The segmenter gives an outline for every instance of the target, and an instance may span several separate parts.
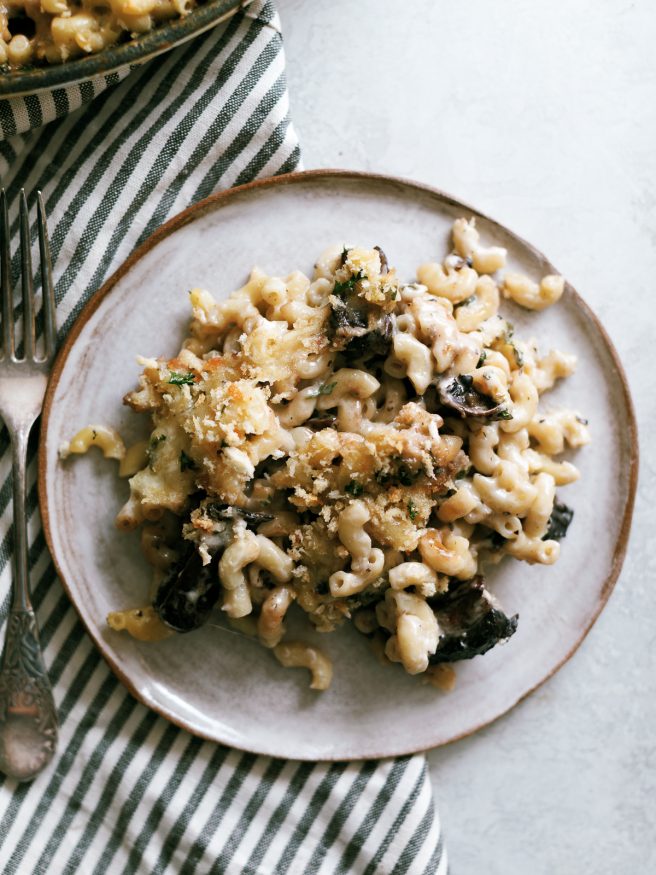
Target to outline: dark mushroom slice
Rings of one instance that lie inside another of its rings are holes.
[[[503,403],[498,403],[493,399],[477,390],[473,385],[473,376],[466,374],[455,377],[448,377],[440,381],[437,386],[440,403],[457,411],[463,417],[467,416],[495,420],[501,420],[512,419],[512,415]]]
[[[363,301],[356,296],[350,301],[339,299],[331,301],[331,311],[328,323],[328,333],[331,349],[339,352],[343,351],[354,338],[359,338],[366,334],[368,329],[368,318],[363,306]]]
[[[230,521],[237,519],[243,519],[249,525],[259,525],[273,519],[273,515],[264,513],[252,511],[242,508],[225,504],[216,503],[207,504],[207,512],[210,518],[216,520]]]
[[[329,325],[329,334],[333,348],[343,353],[348,360],[362,359],[367,360],[376,357],[386,357],[391,349],[393,334],[393,322],[389,316],[356,295],[350,295],[345,299],[333,300]]]
[[[497,644],[510,638],[517,631],[518,615],[509,617],[497,607],[491,595],[485,588],[483,577],[479,576],[458,584],[455,589],[432,601],[441,632],[436,651],[429,659],[432,664],[469,659],[487,652]]]
[[[331,303],[331,311],[329,323],[329,331],[333,339],[347,339],[360,336],[368,331],[368,318],[364,301],[354,294],[345,299],[337,299]]]
[[[384,251],[380,246],[377,245],[373,247],[379,254],[380,261],[381,267],[381,274],[384,275],[389,272],[389,265],[388,260]]]
[[[556,498],[549,521],[547,530],[542,540],[560,540],[565,537],[569,526],[573,519],[574,511],[565,504],[560,502]]]
[[[333,415],[326,415],[324,416],[314,416],[303,423],[304,426],[317,431],[326,428],[330,428],[334,426],[337,420],[337,417]]]
[[[346,283],[336,283],[331,303],[331,312],[328,325],[328,331],[332,349],[343,353],[347,361],[362,360],[366,361],[376,357],[386,357],[390,352],[393,336],[393,322],[389,315],[382,312],[380,308],[372,305],[357,293],[354,285],[360,280],[356,277],[352,277]],[[384,252],[381,257],[381,262],[384,257]]]
[[[491,531],[485,539],[483,543],[486,545],[488,544],[492,550],[497,551],[507,543],[507,539],[500,534],[496,531]]]
[[[173,630],[180,633],[190,632],[200,627],[206,622],[219,599],[222,589],[217,568],[219,555],[218,551],[209,564],[203,565],[201,557],[194,546],[190,544],[184,555],[173,567],[159,587],[152,605],[162,621]]]
[[[373,320],[373,327],[368,328],[367,332],[361,336],[353,337],[344,349],[343,353],[347,360],[353,361],[358,360],[367,361],[379,357],[387,357],[391,349],[393,338],[393,324],[391,319],[387,314]]]
[[[437,387],[434,383],[431,383],[421,397],[424,406],[427,412],[432,413],[436,413],[443,409],[443,407]],[[417,394],[412,383],[408,380],[409,397],[412,398]],[[443,429],[447,430],[449,426],[445,425]],[[407,379],[407,376],[404,380],[404,385]]]
[[[152,604],[160,619],[174,631],[183,633],[192,631],[205,624],[222,593],[222,587],[218,572],[218,565],[221,555],[232,539],[233,529],[231,523],[238,519],[244,520],[248,526],[257,526],[272,519],[272,515],[218,503],[208,503],[204,508],[210,519],[226,523],[221,531],[213,533],[203,540],[212,557],[210,563],[204,564],[194,544],[189,541],[183,541],[184,549],[182,555],[159,586]]]

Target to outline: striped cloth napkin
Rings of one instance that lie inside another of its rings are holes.
[[[28,467],[30,558],[33,597],[61,721],[60,745],[52,766],[32,783],[20,785],[0,775],[0,871],[4,873],[203,873],[445,873],[448,867],[423,755],[385,761],[311,764],[255,756],[195,738],[144,707],[126,692],[96,651],[59,584],[45,546],[37,509],[35,444]],[[283,51],[277,14],[271,3],[255,2],[221,27],[145,65],[54,93],[0,102],[0,177],[15,208],[19,188],[44,191],[54,261],[59,324],[65,333],[87,299],[143,239],[176,212],[216,190],[299,167],[300,151],[289,116]],[[11,532],[10,467],[7,431],[0,431],[0,620],[4,627],[9,605]]]

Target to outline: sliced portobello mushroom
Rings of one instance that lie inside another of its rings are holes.
[[[333,415],[322,415],[320,416],[314,416],[304,422],[303,425],[308,428],[317,431],[321,430],[325,428],[332,428],[337,420],[337,417]]]
[[[206,506],[206,512],[211,519],[227,522],[223,531],[213,533],[204,543],[211,553],[211,561],[204,565],[196,546],[191,541],[183,541],[184,550],[180,558],[159,586],[152,604],[160,619],[173,630],[180,633],[190,632],[201,627],[208,619],[220,597],[222,588],[218,573],[218,565],[221,555],[232,539],[233,527],[231,523],[240,518],[251,527],[273,519],[271,515],[218,503],[211,503]]]
[[[154,609],[162,621],[173,630],[180,633],[190,632],[200,627],[207,621],[221,594],[222,589],[217,568],[220,551],[215,554],[211,563],[203,566],[201,556],[190,542],[189,546],[181,559],[174,566],[158,588],[153,604]]]
[[[343,282],[335,282],[331,304],[331,312],[329,322],[329,335],[333,349],[343,353],[347,360],[353,361],[360,359],[365,361],[377,357],[384,357],[388,355],[391,348],[393,332],[393,323],[389,315],[382,312],[358,294],[356,286],[359,281],[365,278],[360,273]],[[380,258],[382,275],[389,271],[387,258],[383,250],[376,246]],[[341,264],[345,263],[349,252],[345,249],[342,254]]]
[[[368,331],[368,317],[366,309],[366,302],[358,296],[354,291],[344,296],[335,296],[331,303],[331,311],[328,326],[328,334],[331,341],[331,346],[339,351],[343,350],[350,340],[363,336]]]
[[[455,589],[432,601],[441,632],[436,651],[429,659],[432,664],[469,659],[487,652],[497,644],[510,638],[517,629],[518,615],[509,617],[497,607],[491,595],[485,588],[483,577],[478,576],[470,580],[458,583]]]
[[[360,360],[366,361],[378,357],[387,357],[391,349],[393,337],[393,324],[391,319],[387,314],[370,321],[370,325],[365,334],[351,338],[342,352],[349,361]]]
[[[367,303],[354,292],[344,297],[335,297],[331,302],[331,310],[328,327],[328,333],[334,347],[341,349],[354,337],[360,337],[366,333],[368,329]]]
[[[358,294],[356,285],[360,278],[359,274],[344,282],[336,282],[331,303],[331,310],[328,331],[332,348],[343,353],[346,358],[351,361],[358,359],[368,360],[379,356],[387,356],[392,346],[393,324],[391,318],[377,307],[372,305]],[[377,246],[383,274],[388,272],[387,259],[382,249]]]
[[[379,257],[381,266],[381,275],[386,275],[389,271],[389,265],[387,257],[384,251],[380,246],[377,245],[373,248],[379,253]]]
[[[441,380],[437,385],[438,394],[441,404],[455,410],[463,417],[467,416],[495,420],[503,420],[512,419],[512,415],[505,405],[478,391],[473,385],[473,376],[466,374],[455,377],[448,377]]]
[[[242,519],[249,525],[259,525],[273,519],[273,515],[264,513],[252,511],[242,508],[225,504],[217,503],[212,503],[207,505],[207,512],[210,518],[214,520],[231,521]]]
[[[344,298],[333,301],[329,325],[329,333],[332,347],[343,353],[347,360],[353,361],[359,359],[367,360],[377,357],[386,357],[391,349],[393,334],[393,324],[389,315],[380,312],[378,308],[372,306],[354,293]]]

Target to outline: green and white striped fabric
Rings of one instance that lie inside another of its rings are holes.
[[[306,764],[255,756],[203,741],[177,728],[136,702],[115,678],[96,651],[61,588],[48,555],[37,513],[35,444],[28,469],[30,557],[33,596],[61,720],[60,748],[52,766],[31,784],[20,785],[0,775],[0,871],[4,873],[244,873],[446,873],[447,864],[424,757],[416,756],[375,763]],[[299,167],[300,151],[289,116],[282,44],[277,16],[271,3],[257,2],[222,26],[142,67],[51,94],[0,102],[0,177],[15,208],[19,188],[44,191],[54,259],[59,323],[66,332],[86,300],[142,240],[173,214],[215,190]],[[8,436],[0,431],[0,621],[4,627],[10,600],[11,497]],[[16,234],[16,209],[10,214]]]

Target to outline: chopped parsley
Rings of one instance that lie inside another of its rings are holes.
[[[467,298],[461,301],[454,305],[454,309],[458,309],[458,308],[463,306],[467,306],[473,303],[476,299],[476,295],[472,294]]]
[[[180,470],[183,472],[188,469],[192,470],[196,470],[196,465],[193,459],[187,454],[182,450],[180,454]]]
[[[169,384],[180,386],[185,385],[192,385],[195,381],[195,374],[189,371],[186,375],[179,372],[171,371],[170,373]]]
[[[314,397],[330,395],[337,384],[336,382],[329,383],[323,384],[311,394]]]
[[[474,466],[469,467],[461,470],[456,474],[455,478],[456,480],[461,479],[465,477],[470,476],[474,473]]]
[[[404,486],[411,486],[420,474],[420,472],[411,470],[405,463],[401,462],[398,466],[395,471],[385,472],[381,469],[375,473],[375,478],[378,483],[383,486],[393,485],[395,480]]]
[[[401,484],[405,486],[409,486],[413,483],[417,476],[417,473],[410,470],[403,464],[401,464],[398,469],[397,474],[399,480]]]
[[[510,341],[510,345],[513,351],[514,357],[518,368],[522,367],[524,363],[524,358],[522,353],[517,347],[514,342]]]
[[[357,481],[352,479],[344,487],[346,492],[354,496],[360,496],[364,490],[363,485]]]
[[[159,444],[166,440],[166,435],[162,434],[151,436],[146,453],[148,466],[151,471],[153,470],[154,460],[154,454],[156,449]]]
[[[485,349],[484,348],[481,352],[479,359],[477,363],[476,367],[479,368],[483,365],[487,357],[487,353]]]
[[[333,295],[341,297],[354,290],[356,283],[364,279],[368,279],[361,268],[357,273],[358,274],[353,275],[344,282],[336,281],[333,290]]]
[[[418,512],[414,505],[413,501],[409,499],[407,506],[408,512],[411,520],[414,521],[418,514]]]
[[[511,412],[507,409],[503,408],[494,413],[491,417],[492,421],[507,420],[512,420],[513,416]]]

